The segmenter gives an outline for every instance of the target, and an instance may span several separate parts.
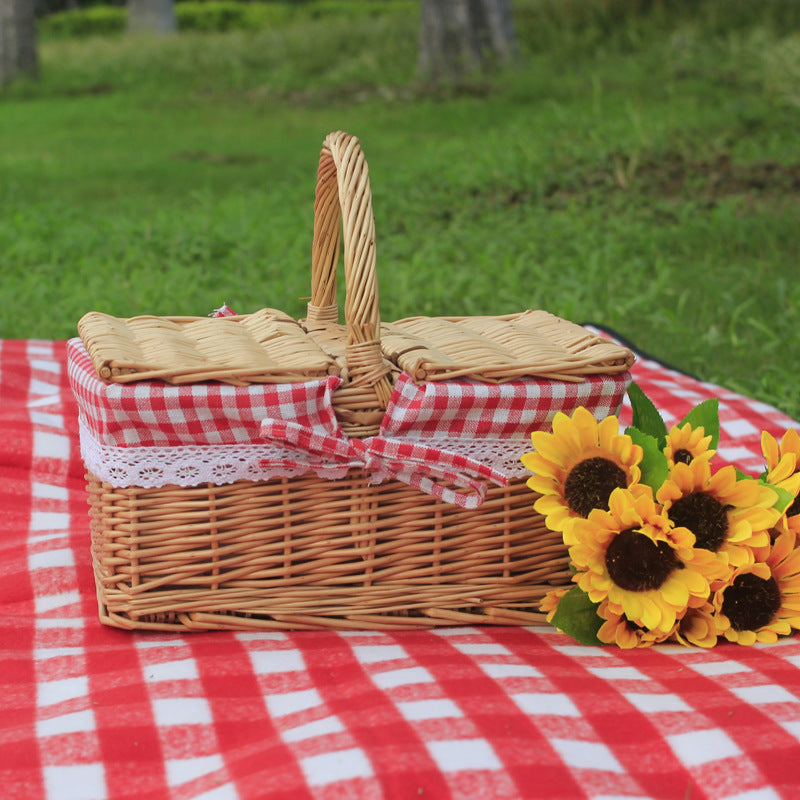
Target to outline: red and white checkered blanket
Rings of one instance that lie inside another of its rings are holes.
[[[800,796],[800,637],[751,648],[722,644],[708,651],[664,646],[632,651],[580,646],[550,628],[449,628],[436,631],[158,634],[124,632],[100,626],[97,619],[75,401],[67,380],[65,342],[0,340],[0,774],[0,796],[17,800],[247,800],[371,798],[687,798],[795,798]],[[718,387],[706,385],[643,358],[633,367],[633,377],[672,422],[702,399],[719,395],[722,433],[718,457],[755,473],[761,470],[760,430],[779,435],[794,423],[774,409]]]

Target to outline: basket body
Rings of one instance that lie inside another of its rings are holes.
[[[395,480],[371,486],[365,473],[353,471],[341,480],[326,480],[313,476],[214,486],[118,489],[89,475],[93,563],[102,623],[126,629],[170,630],[393,629],[462,624],[539,624],[538,602],[552,587],[569,584],[568,556],[560,536],[549,531],[531,508],[535,497],[522,481],[489,489],[481,508],[469,510],[442,502]]]
[[[374,222],[366,163],[356,138],[337,131],[326,138],[320,158],[315,196],[311,294],[307,318],[297,322],[275,308],[226,319],[136,317],[124,321],[90,311],[78,324],[80,339],[69,342],[69,375],[80,409],[81,449],[88,472],[92,551],[101,621],[119,628],[149,630],[400,628],[461,624],[536,624],[544,621],[538,603],[551,588],[569,585],[568,555],[560,535],[547,530],[518,459],[530,446],[530,432],[548,428],[555,413],[585,406],[599,419],[617,411],[630,378],[631,353],[574,324],[537,310],[501,317],[412,318],[382,324],[378,308]],[[339,322],[335,276],[341,247],[345,280],[344,324]]]

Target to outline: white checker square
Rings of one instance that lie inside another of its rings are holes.
[[[224,764],[222,757],[218,754],[191,758],[167,759],[165,763],[168,785],[175,786],[188,782],[223,768]]]
[[[637,709],[645,714],[665,712],[687,712],[693,710],[680,696],[670,693],[632,693],[624,693],[625,698]]]
[[[239,793],[233,783],[227,783],[197,795],[193,795],[191,800],[241,800]]]
[[[211,708],[207,700],[201,697],[178,697],[174,698],[163,698],[153,700],[153,710],[156,723],[163,726],[201,724],[210,724],[212,720]]]
[[[384,690],[406,685],[434,682],[434,678],[428,670],[423,667],[418,666],[387,671],[375,674],[372,677],[374,683],[380,688]]]
[[[621,680],[645,680],[645,676],[640,671],[633,667],[627,666],[622,667],[614,667],[590,668],[590,671],[599,678],[610,681]]]
[[[94,731],[96,727],[93,711],[89,710],[84,710],[49,718],[39,719],[36,724],[37,736],[42,737]]]
[[[35,378],[30,381],[29,388],[29,394],[37,396],[53,396],[59,394],[59,386],[36,378]]]
[[[466,642],[460,643],[456,642],[453,646],[465,655],[510,655],[508,649],[501,644],[497,643],[484,643]]]
[[[64,418],[62,414],[55,414],[31,410],[29,414],[31,422],[35,425],[43,427],[49,427],[64,431]]]
[[[34,481],[32,485],[32,496],[39,499],[46,499],[67,501],[69,498],[69,491],[66,487]]]
[[[531,693],[521,693],[512,695],[511,698],[524,713],[541,715],[545,714],[558,716],[581,717],[580,712],[568,696],[561,693]]]
[[[255,674],[267,674],[298,671],[304,670],[305,666],[301,652],[297,650],[278,650],[262,651],[250,651],[250,656]]]
[[[43,766],[43,772],[46,791],[48,797],[57,797],[61,800],[104,800],[107,796],[104,768],[102,764],[95,763],[60,766]]]
[[[443,636],[455,636],[476,635],[481,634],[479,630],[473,627],[463,626],[465,627],[448,627],[436,628],[431,631],[434,635]]]
[[[35,371],[43,371],[56,374],[60,374],[60,362],[49,359],[31,358],[30,363],[31,369]],[[31,348],[31,352],[33,352],[33,348]],[[42,354],[45,354],[44,349]]]
[[[624,769],[608,747],[601,743],[578,740],[555,738],[549,740],[564,762],[570,767],[583,768],[589,768],[608,772],[623,773]]]
[[[88,676],[76,676],[69,678],[42,682],[37,685],[37,705],[42,706],[52,705],[69,700],[86,696],[88,692]]]
[[[359,747],[346,750],[325,753],[301,759],[300,764],[309,786],[321,786],[344,780],[356,778],[368,778],[374,774],[370,763],[365,753]]]
[[[610,657],[610,654],[604,650],[596,647],[589,647],[581,645],[561,645],[553,648],[560,653],[571,658],[599,657],[604,658]]]
[[[452,700],[444,698],[432,698],[414,701],[398,702],[397,706],[402,715],[409,721],[463,717],[463,712]]]
[[[338,717],[333,715],[317,720],[292,728],[281,731],[281,738],[286,742],[297,742],[317,737],[343,732],[345,729]]]
[[[180,426],[186,423],[186,413],[180,408],[167,408],[166,413],[169,420],[172,424]]]
[[[751,671],[750,667],[732,660],[726,660],[722,661],[715,661],[699,663],[690,663],[689,666],[696,671],[706,676],[716,676],[732,674]]]
[[[726,461],[730,463],[740,463],[745,462],[753,458],[753,452],[747,448],[740,446],[720,446],[717,451],[718,455]]]
[[[405,650],[399,645],[357,645],[353,647],[354,653],[359,662],[363,664],[385,661],[403,659],[407,657]]]
[[[70,548],[59,548],[52,550],[47,550],[30,554],[28,561],[30,571],[49,568],[62,567],[75,567],[74,551]]]
[[[316,688],[298,691],[268,695],[266,699],[266,705],[271,716],[278,717],[310,709],[322,705],[323,700]]]
[[[800,742],[800,720],[797,721],[788,721],[780,723],[783,728],[791,735],[795,737]]]
[[[732,795],[725,795],[722,800],[780,800],[780,796],[775,790],[770,787],[762,787],[764,788],[750,790]]]
[[[731,691],[735,694],[743,701],[752,705],[761,705],[773,703],[779,703],[783,704],[800,702],[795,696],[782,686],[774,684],[761,685],[738,687],[732,687]]]
[[[483,739],[463,739],[461,740],[444,740],[428,742],[427,747],[438,767],[444,772],[457,772],[469,770],[497,770],[503,768],[501,763],[489,742]]]
[[[144,671],[144,675],[146,680],[153,683],[162,681],[191,680],[197,679],[199,676],[196,663],[194,659],[188,658],[147,665]]]
[[[70,514],[62,512],[53,512],[33,511],[31,515],[30,529],[33,531],[56,530],[65,530],[69,529],[70,523]]]
[[[69,436],[36,430],[35,429],[33,437],[33,446],[32,450],[34,458],[51,458],[63,460],[68,460],[70,456],[70,441]]]
[[[35,598],[35,608],[37,614],[45,613],[52,610],[74,604],[79,603],[81,598],[77,590],[52,595],[43,595]],[[42,621],[38,619],[37,624],[41,627]]]
[[[734,440],[753,436],[758,437],[761,433],[754,425],[744,418],[738,418],[731,420],[720,420],[720,428],[725,432],[730,439]]]
[[[152,639],[142,638],[134,640],[134,647],[138,649],[143,650],[154,648],[171,647],[181,647],[185,646],[185,642],[180,639]]]
[[[66,646],[64,647],[48,647],[36,648],[34,651],[34,661],[42,661],[53,658],[76,656],[82,655],[85,651],[80,647]]]
[[[42,629],[48,629],[85,628],[86,622],[85,618],[63,617],[50,618],[44,617],[37,619],[37,628]]]
[[[285,633],[278,631],[261,631],[255,632],[242,631],[233,633],[236,639],[242,642],[255,641],[285,641],[289,638]]]
[[[538,678],[542,677],[542,673],[533,666],[526,664],[500,663],[488,663],[480,665],[484,672],[491,677],[495,679],[512,678]]]
[[[685,766],[690,767],[698,766],[722,759],[742,755],[741,751],[734,741],[723,731],[718,729],[708,729],[710,730],[694,731],[665,737],[675,753]]]

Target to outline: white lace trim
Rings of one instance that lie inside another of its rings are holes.
[[[321,478],[334,480],[345,477],[350,468],[361,466],[357,463],[326,465],[318,458],[310,455],[307,462],[301,461],[296,450],[266,443],[262,444],[151,447],[120,447],[105,445],[95,438],[81,416],[80,423],[81,454],[87,469],[100,479],[120,488],[135,486],[146,488],[158,488],[170,485],[186,487],[207,483],[222,485],[242,480],[257,481],[295,477],[313,472]],[[476,460],[504,474],[509,479],[526,477],[530,474],[520,463],[520,456],[531,448],[529,439],[449,439],[436,437],[417,440],[427,445],[452,451]]]
[[[158,488],[169,485],[186,487],[209,483],[220,485],[233,483],[240,480],[261,481],[284,477],[294,477],[313,472],[325,479],[343,478],[350,467],[346,465],[327,466],[298,463],[297,452],[286,448],[265,444],[152,447],[119,447],[104,445],[95,438],[81,418],[80,425],[81,455],[88,470],[98,478],[120,488],[135,486],[146,488]]]

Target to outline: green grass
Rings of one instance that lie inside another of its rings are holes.
[[[0,337],[63,338],[74,335],[77,318],[92,308],[120,315],[206,313],[223,301],[244,312],[269,304],[301,317],[308,290],[314,183],[319,148],[326,132],[340,128],[359,135],[369,161],[377,231],[382,315],[387,320],[414,314],[500,314],[538,306],[577,321],[591,320],[613,327],[641,348],[698,377],[744,392],[800,418],[800,285],[796,279],[800,246],[800,14],[790,0],[706,2],[515,0],[524,64],[515,71],[456,87],[434,89],[419,84],[415,75],[417,24],[415,4],[387,2],[385,14],[296,16],[277,28],[158,39],[97,38],[41,41],[42,77],[37,84],[17,83],[0,94],[0,271],[2,282]]]

